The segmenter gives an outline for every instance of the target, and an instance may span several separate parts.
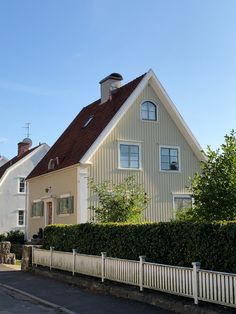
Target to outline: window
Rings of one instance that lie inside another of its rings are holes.
[[[163,171],[178,171],[180,170],[179,163],[179,148],[160,147],[160,169]]]
[[[142,120],[151,121],[156,121],[157,119],[157,108],[155,104],[149,101],[146,101],[142,103],[141,108],[141,116]]]
[[[18,214],[17,223],[18,226],[24,226],[25,224],[25,214],[24,210],[18,210]]]
[[[72,214],[74,211],[73,197],[62,197],[64,198],[59,198],[57,201],[57,215],[64,214]]]
[[[120,168],[125,168],[130,169],[128,168],[135,169],[140,169],[140,146],[138,143],[137,145],[131,144],[120,144]]]
[[[48,170],[52,170],[56,168],[55,167],[59,165],[59,157],[55,157],[57,158],[50,159],[48,165]]]
[[[38,201],[40,202],[36,202],[32,203],[31,214],[32,218],[33,217],[43,216],[44,214],[44,202],[42,201]]]
[[[20,178],[19,179],[18,192],[21,193],[25,193],[26,191],[26,189],[25,178],[22,177]]]
[[[192,197],[190,196],[186,196],[181,195],[177,196],[174,196],[174,208],[176,211],[187,208],[191,208],[192,206]]]

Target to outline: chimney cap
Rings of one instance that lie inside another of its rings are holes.
[[[109,79],[113,79],[119,81],[123,80],[122,74],[121,76],[119,73],[114,73],[116,72],[112,73],[103,79],[99,82],[101,84],[105,81]]]

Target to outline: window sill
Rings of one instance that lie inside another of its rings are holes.
[[[26,226],[24,225],[17,225],[17,228],[24,228]]]
[[[120,167],[116,169],[120,170],[133,171],[143,171],[143,169],[141,168],[120,168]]]
[[[26,195],[26,192],[18,192],[15,194],[20,195]]]
[[[159,172],[164,173],[181,173],[181,171],[179,170],[159,170]]]
[[[57,216],[60,217],[64,217],[72,215],[70,214],[58,214]]]
[[[34,216],[30,218],[34,219],[39,219],[44,217],[42,216]]]
[[[157,124],[158,122],[158,120],[145,120],[141,119],[142,122],[147,123],[153,123]]]

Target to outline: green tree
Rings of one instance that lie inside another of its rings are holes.
[[[96,184],[93,179],[90,180],[89,185],[92,191],[96,193],[98,197],[99,201],[99,206],[91,206],[90,209],[94,210],[97,220],[101,222],[137,222],[141,221],[142,213],[147,206],[148,198],[142,186],[136,183],[134,176],[129,176],[120,183],[116,185],[110,181],[106,181],[100,184]]]
[[[197,173],[192,180],[190,190],[192,191],[194,200],[194,205],[192,209],[181,211],[177,214],[177,218],[181,220],[206,221],[212,222],[222,220],[232,220],[236,219],[236,134],[233,129],[230,134],[225,136],[225,143],[221,145],[221,148],[213,152],[208,145],[207,152],[207,161],[201,163],[201,174]]]

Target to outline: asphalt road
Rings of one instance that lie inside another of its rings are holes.
[[[27,314],[30,313],[34,314],[47,313],[55,314],[60,312],[49,307],[47,307],[41,304],[36,303],[30,299],[17,293],[11,291],[2,287],[0,287],[0,313],[4,314],[9,313]]]
[[[59,305],[79,314],[150,314],[170,314],[175,312],[164,310],[153,306],[142,303],[100,294],[93,293],[55,280],[19,271],[10,271],[2,266],[0,268],[0,283],[16,288],[52,303]],[[38,304],[29,303],[27,300],[20,300],[18,295],[10,295],[6,290],[0,295],[0,313],[57,313],[45,307],[31,312],[30,311],[30,307]],[[20,312],[20,307],[25,306],[29,311]],[[8,305],[9,298],[12,298],[12,305]],[[19,303],[19,306],[17,312],[14,306]],[[3,311],[1,308],[4,305]]]

